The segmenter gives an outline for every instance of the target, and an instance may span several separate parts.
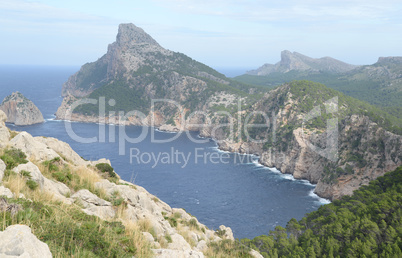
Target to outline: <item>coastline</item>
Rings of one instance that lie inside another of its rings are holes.
[[[174,127],[169,125],[163,124],[156,126],[150,126],[145,123],[137,124],[131,122],[131,121],[123,123],[113,123],[108,120],[110,119],[105,119],[102,123],[93,121],[93,119],[97,119],[94,117],[89,117],[92,119],[85,120],[83,115],[75,118],[82,118],[80,119],[72,120],[62,119],[55,117],[52,121],[58,122],[83,123],[89,123],[102,125],[125,126],[145,126],[151,128],[156,131],[164,133],[174,134],[181,133],[188,131],[199,132],[197,136],[202,139],[209,139],[214,141],[216,150],[222,153],[230,153],[242,155],[258,156],[257,163],[253,163],[257,166],[263,167],[270,171],[270,172],[280,174],[282,178],[294,181],[303,182],[303,181],[314,187],[308,195],[319,200],[317,201],[322,204],[326,204],[331,203],[331,200],[321,196],[315,192],[317,185],[313,183],[307,179],[303,178],[296,178],[290,173],[284,173],[275,167],[270,167],[262,163],[261,162],[261,155],[253,153],[247,153],[236,151],[231,151],[230,149],[224,148],[219,144],[217,139],[209,136],[203,136],[199,130],[189,130],[191,129],[184,130],[178,127]],[[173,130],[169,130],[169,128],[173,128]],[[83,119],[84,121],[80,120]]]

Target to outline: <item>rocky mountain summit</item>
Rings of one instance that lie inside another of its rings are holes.
[[[22,94],[19,92],[15,92],[10,95],[6,97],[3,101],[0,106],[0,110],[1,110],[6,114],[8,118],[6,122],[12,123],[16,125],[30,125],[44,122],[43,116],[39,109],[35,106],[33,102],[28,99]]]
[[[108,47],[108,53],[95,62],[84,65],[79,72],[71,77],[63,87],[64,100],[57,112],[57,118],[87,122],[141,125],[155,126],[162,130],[173,131],[194,130],[199,131],[202,136],[216,139],[221,149],[236,152],[257,154],[261,157],[260,162],[270,167],[277,167],[284,173],[289,173],[300,179],[306,179],[317,184],[316,193],[326,198],[335,199],[350,194],[361,185],[401,165],[402,159],[401,148],[401,124],[392,116],[374,107],[316,83],[305,81],[284,84],[272,90],[235,83],[212,69],[184,55],[164,49],[147,34],[132,24],[121,24],[116,41]],[[336,72],[360,69],[329,58],[313,59],[285,50],[282,54],[282,61],[276,66],[282,69],[306,69],[306,71],[329,71]],[[326,122],[336,118],[339,137],[330,144],[338,146],[338,159],[331,159],[320,154],[312,145],[325,149],[327,135]],[[84,104],[85,98],[105,102],[105,110],[100,110],[97,104]],[[249,125],[255,125],[267,123],[271,126],[249,129]],[[305,127],[304,118],[312,116],[311,111],[318,116],[308,120],[308,128]],[[151,103],[155,99],[167,99],[172,102]],[[327,101],[338,98],[340,102],[328,104]],[[337,106],[336,112],[332,112],[332,106]]]
[[[0,110],[0,130],[0,137],[2,144],[0,151],[0,213],[5,213],[0,217],[1,225],[11,225],[1,233],[0,256],[28,254],[32,256],[43,250],[45,257],[51,257],[49,250],[63,256],[75,253],[74,248],[81,248],[88,254],[97,255],[101,257],[127,255],[142,257],[204,257],[204,253],[210,255],[214,253],[213,246],[226,239],[226,244],[234,243],[233,233],[230,228],[222,226],[215,231],[208,228],[182,209],[171,207],[141,187],[120,179],[110,166],[110,161],[104,159],[97,161],[86,161],[73,151],[69,145],[54,138],[34,137],[25,132],[9,132],[4,123],[5,115]],[[35,237],[27,226],[11,226],[17,222],[32,226]],[[74,241],[70,253],[62,253],[69,249],[69,241]],[[113,242],[115,238],[117,246],[108,249]],[[249,254],[256,257],[262,257],[254,251]],[[101,234],[91,239],[91,234]],[[38,238],[46,242],[49,246],[40,242]],[[104,228],[92,230],[100,225]],[[1,200],[1,195],[8,198]],[[60,230],[64,226],[64,230]]]
[[[354,65],[348,64],[338,60],[330,57],[314,58],[309,57],[296,52],[291,52],[287,50],[281,51],[281,59],[278,63],[274,64],[265,64],[256,70],[248,71],[247,74],[252,75],[258,75],[262,76],[267,75],[273,73],[286,73],[290,71],[298,71],[317,72],[321,72],[340,73],[350,71],[358,67]]]

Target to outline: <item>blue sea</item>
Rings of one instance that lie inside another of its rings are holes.
[[[73,122],[57,121],[54,115],[62,100],[60,95],[62,84],[80,67],[58,67],[0,66],[0,100],[18,90],[34,102],[44,115],[46,123],[29,126],[20,126],[8,125],[12,130],[26,131],[35,136],[55,137],[70,144],[73,149],[84,158],[94,160],[101,158],[109,159],[116,171],[123,179],[145,187],[148,191],[173,207],[183,208],[197,218],[211,229],[217,229],[221,224],[231,227],[236,238],[252,238],[267,233],[278,225],[285,227],[287,222],[292,218],[301,219],[305,214],[315,210],[321,205],[329,202],[313,194],[314,186],[304,180],[296,180],[290,175],[285,175],[276,170],[259,165],[257,156],[221,152],[213,140],[200,138],[196,132],[185,133],[178,135],[174,133],[161,132],[153,128],[134,126],[103,125]],[[169,141],[164,143],[159,143],[154,141]]]

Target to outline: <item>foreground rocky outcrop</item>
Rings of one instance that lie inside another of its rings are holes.
[[[148,240],[153,249],[155,257],[204,257],[204,253],[211,243],[216,243],[224,239],[234,240],[233,234],[230,228],[221,225],[218,233],[208,228],[182,209],[173,208],[148,192],[142,187],[114,177],[106,177],[94,167],[99,163],[110,164],[109,160],[91,161],[85,161],[74,152],[69,145],[53,138],[33,137],[25,132],[20,132],[12,139],[8,139],[7,148],[19,149],[26,154],[28,160],[12,168],[12,172],[22,178],[27,177],[40,192],[65,205],[79,205],[84,213],[98,217],[102,220],[111,221],[119,221],[126,225],[140,224],[143,231],[143,237]],[[30,229],[22,225],[15,230],[11,227],[0,234],[0,254],[17,255],[27,252],[32,255],[42,249],[33,249],[29,246],[23,246],[19,243],[34,242],[34,237],[29,235]],[[21,193],[21,186],[15,187],[9,178],[2,182],[6,168],[4,163],[0,158],[0,195],[4,195],[9,198],[30,198],[31,190],[26,190],[25,195]],[[44,173],[49,163],[57,171],[69,171],[86,182],[92,182],[88,189],[82,188],[77,190],[63,179],[55,180],[59,177],[49,177],[49,172]],[[22,232],[20,238],[12,239],[18,232]],[[43,244],[34,244],[39,248],[43,248]],[[5,123],[1,122],[0,128],[5,128]],[[48,254],[51,256],[48,251],[43,251],[44,255]],[[7,177],[11,176],[9,171]],[[7,188],[9,184],[11,188]]]
[[[35,106],[33,102],[28,99],[19,92],[15,92],[8,96],[4,99],[0,106],[0,110],[4,112],[8,118],[6,122],[12,123],[16,125],[30,125],[44,122],[43,116],[39,109]]]
[[[24,225],[14,225],[7,227],[2,233],[0,230],[0,257],[8,258],[15,257],[41,257],[45,258],[52,257],[52,255],[49,249],[48,245],[42,242],[33,234],[28,226]]]

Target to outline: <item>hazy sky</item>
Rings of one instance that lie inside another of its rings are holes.
[[[96,60],[106,52],[108,44],[113,42],[117,33],[118,24],[130,22],[142,28],[160,43],[165,48],[185,54],[212,67],[241,67],[256,68],[265,63],[277,63],[280,59],[280,52],[285,49],[298,52],[312,57],[330,56],[352,64],[371,64],[377,61],[379,56],[402,56],[402,1],[398,0],[347,0],[330,1],[326,0],[281,1],[253,0],[151,0],[141,1],[117,0],[113,1],[75,0],[64,1],[40,0],[33,1],[17,0],[0,0],[0,64],[80,65]]]

